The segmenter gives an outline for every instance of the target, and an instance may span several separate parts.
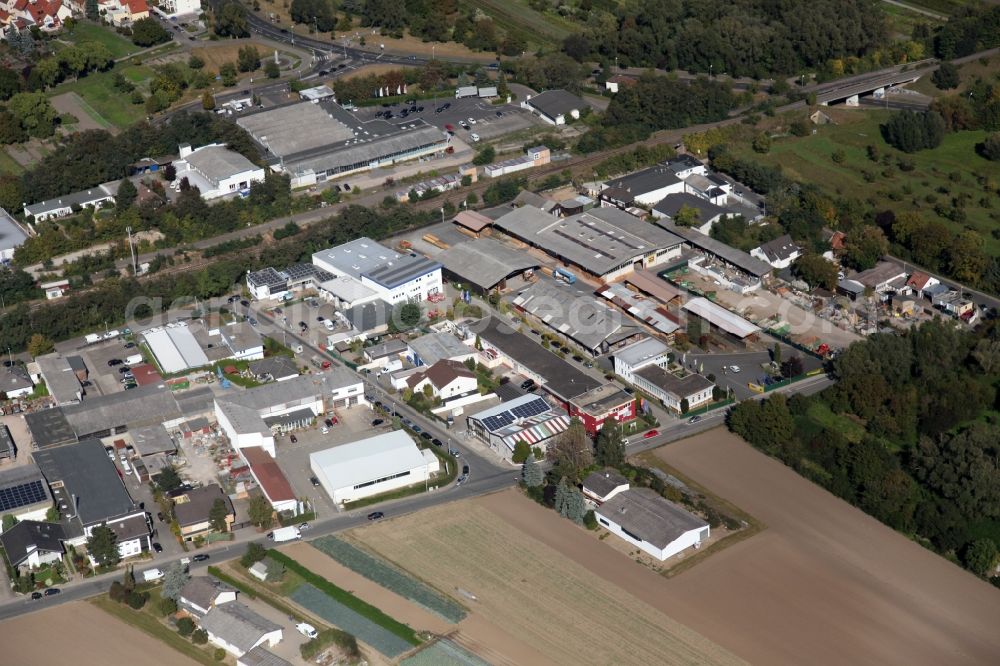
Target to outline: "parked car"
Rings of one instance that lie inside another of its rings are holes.
[[[157,517],[160,522],[164,522],[165,517],[163,513],[162,512],[158,512],[157,515]]]
[[[124,345],[125,350],[126,349],[131,349],[135,347],[136,346],[135,343],[131,342],[129,342]]]
[[[437,438],[433,438],[432,440],[432,444],[439,447],[443,446],[443,442],[439,439]]]
[[[334,425],[334,421],[330,418],[326,418],[324,422],[327,427],[331,427]]]
[[[480,141],[480,137],[477,133],[474,133],[470,134],[470,137],[473,142],[478,142]]]
[[[319,487],[321,485],[318,479],[314,476],[313,475],[310,479],[311,484],[315,487]]]
[[[58,594],[62,591],[58,588],[49,588],[44,591],[44,596],[53,596]]]
[[[107,364],[109,368],[110,367],[113,367],[118,366],[123,364],[123,361],[120,359],[115,358],[108,360]]]
[[[411,428],[416,434],[420,434],[422,431],[423,433],[422,428],[415,424],[414,423],[411,427]]]
[[[43,598],[43,594],[41,592],[35,591],[31,593],[31,599],[34,600],[39,600]]]
[[[384,513],[380,511],[376,511],[371,513],[367,515],[368,520],[373,521],[380,520],[384,518]]]
[[[290,442],[294,444],[295,443],[297,443],[297,438],[295,434],[291,434],[290,437]]]
[[[161,544],[155,541],[152,545],[154,552],[158,553],[162,553],[163,549]]]
[[[474,118],[470,117],[468,118],[468,122],[470,125],[474,125],[476,124],[476,120]]]
[[[497,111],[496,113],[496,117],[503,117],[503,115],[504,115],[502,111]]]
[[[534,380],[529,378],[524,381],[520,384],[520,388],[523,390],[527,390],[527,389],[535,384]]]
[[[327,434],[329,433],[329,429],[328,427],[324,425],[321,430],[322,434],[326,435]]]
[[[373,427],[377,427],[383,424],[384,420],[379,418],[377,419],[372,420],[371,425]]]
[[[312,639],[317,637],[317,631],[312,625],[303,622],[296,625],[296,629],[299,633],[308,638]]]
[[[197,554],[192,556],[192,560],[196,562],[201,562],[206,561],[210,559],[210,555],[206,554]]]
[[[248,307],[250,306],[250,302],[247,300],[244,299],[240,301],[240,304],[244,307]]]
[[[643,438],[648,439],[654,437],[655,437],[660,434],[659,433],[657,429],[652,429],[643,434]]]
[[[695,416],[691,417],[688,421],[689,424],[693,424],[698,422],[702,420],[702,418],[699,414]]]
[[[428,441],[432,439],[432,435],[425,431],[420,434],[420,435],[423,439],[428,440]]]
[[[470,473],[470,469],[469,465],[465,464],[467,465],[463,465],[462,473],[465,477],[466,476]]]

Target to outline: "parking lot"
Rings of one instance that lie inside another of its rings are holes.
[[[449,125],[453,127],[455,134],[465,140],[470,140],[468,136],[475,132],[482,140],[493,139],[535,125],[540,125],[541,121],[531,113],[514,104],[492,105],[489,101],[476,98],[453,99],[443,98],[435,100],[418,100],[414,103],[418,108],[423,107],[423,112],[409,113],[406,118],[400,117],[401,111],[407,107],[401,102],[386,108],[379,106],[359,109],[355,114],[364,121],[375,119],[376,115],[390,109],[394,116],[389,122],[398,125],[405,125],[416,119],[421,119],[430,124],[443,130]],[[446,104],[451,104],[448,108],[437,114],[436,109]],[[461,126],[462,121],[470,125],[467,131]],[[475,121],[475,125],[470,124],[470,119]],[[504,115],[497,116],[498,111]]]
[[[134,344],[122,338],[118,338],[91,345],[81,349],[77,353],[84,361],[88,370],[88,378],[89,386],[84,386],[85,391],[91,395],[105,395],[123,391],[121,380],[123,375],[119,370],[125,366],[123,364],[112,367],[108,365],[109,361],[115,359],[124,361],[128,356],[141,353],[138,346],[126,347],[127,344]]]

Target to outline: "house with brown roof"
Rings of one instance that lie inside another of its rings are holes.
[[[205,486],[187,491],[174,498],[174,512],[182,537],[186,541],[191,541],[214,530],[210,517],[213,506],[217,500],[221,500],[226,508],[226,531],[230,531],[235,518],[233,505],[229,497],[224,494],[221,487],[216,484],[210,484]]]
[[[929,294],[925,296],[925,290],[941,283],[938,279],[924,272],[918,271],[914,271],[906,281],[906,286],[910,288],[919,298],[929,297]]]
[[[425,369],[409,376],[406,381],[409,389],[415,393],[426,391],[428,386],[433,397],[439,398],[444,402],[451,402],[472,395],[479,396],[477,376],[461,362],[447,359],[438,361]]]
[[[237,601],[237,591],[212,577],[206,576],[192,576],[182,589],[177,599],[179,608],[197,617],[202,617],[215,607],[227,603]]]

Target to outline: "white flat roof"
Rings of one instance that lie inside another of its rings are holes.
[[[329,489],[352,488],[356,485],[402,472],[422,467],[428,463],[413,440],[405,431],[397,430],[354,442],[310,454],[310,463],[313,473],[325,475]]]
[[[209,360],[194,336],[185,324],[170,324],[164,327],[156,328],[145,331],[142,334],[154,355],[163,372],[169,374],[183,371],[191,368],[204,366],[209,364]]]
[[[748,336],[759,331],[758,327],[742,317],[702,297],[696,297],[688,301],[682,308],[695,314],[721,329],[741,338]]]

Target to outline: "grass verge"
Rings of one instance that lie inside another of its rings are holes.
[[[271,558],[285,565],[286,569],[299,575],[307,582],[327,595],[372,622],[378,625],[412,645],[419,645],[421,642],[413,629],[391,617],[376,607],[371,605],[301,565],[297,561],[278,551],[272,549],[267,552]]]
[[[683,474],[657,456],[654,449],[640,454],[636,458],[644,467],[657,468],[678,479],[705,498],[706,502],[744,522],[746,527],[719,540],[691,555],[686,556],[682,561],[661,572],[664,577],[671,578],[695,566],[712,555],[740,542],[748,539],[766,529],[766,525],[734,504],[712,492],[697,482]]]
[[[114,602],[103,594],[90,599],[89,603],[127,624],[131,625],[163,642],[187,657],[207,666],[214,666],[218,664],[211,655],[202,648],[195,645],[186,638],[181,636],[144,610],[136,611],[127,606]]]

